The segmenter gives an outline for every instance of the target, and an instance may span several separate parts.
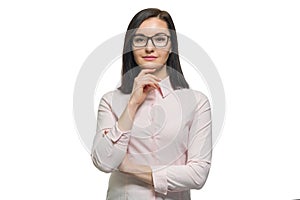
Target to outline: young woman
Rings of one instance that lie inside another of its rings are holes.
[[[102,96],[98,109],[97,130],[94,140],[91,155],[94,165],[103,172],[111,173],[107,195],[107,199],[127,199],[131,200],[138,199],[190,199],[190,189],[198,189],[202,188],[207,178],[211,164],[212,138],[212,132],[211,112],[209,100],[202,92],[190,89],[183,75],[178,54],[178,47],[176,31],[171,17],[168,12],[157,9],[145,9],[136,14],[130,22],[125,37],[123,53],[122,84],[118,89],[108,92]]]

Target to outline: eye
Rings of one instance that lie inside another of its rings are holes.
[[[166,36],[157,36],[153,38],[156,42],[166,42],[167,38]]]
[[[145,42],[145,37],[140,36],[136,36],[135,38],[134,36],[133,42],[136,43],[140,43]]]

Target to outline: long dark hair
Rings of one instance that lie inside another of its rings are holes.
[[[169,76],[171,85],[174,90],[179,89],[185,88],[189,88],[189,86],[183,75],[180,63],[178,51],[178,44],[176,30],[172,19],[169,13],[155,8],[149,8],[139,11],[133,18],[129,24],[126,32],[123,50],[122,63],[122,70],[121,74],[122,76],[121,85],[118,89],[126,94],[130,94],[132,91],[134,79],[139,73],[141,70],[135,61],[134,56],[132,50],[132,37],[135,33],[137,29],[141,24],[145,20],[152,17],[156,17],[166,22],[170,31],[171,47],[172,51],[169,55],[168,59],[166,63],[167,67],[167,72]]]

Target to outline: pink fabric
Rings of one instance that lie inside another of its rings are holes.
[[[160,82],[161,90],[162,94],[157,90],[151,91],[142,105],[138,108],[132,129],[127,131],[121,131],[118,127],[118,120],[127,105],[130,95],[124,94],[117,90],[106,93],[101,99],[98,110],[97,127],[97,132],[94,139],[91,155],[94,164],[99,170],[111,173],[107,195],[107,199],[139,199],[143,196],[143,199],[190,199],[190,189],[201,189],[207,178],[211,164],[212,136],[211,108],[208,98],[201,92],[190,89],[183,89],[173,90],[168,76]],[[129,159],[138,164],[149,165],[152,170],[154,188],[151,186],[129,175],[118,171],[118,167],[127,153]]]

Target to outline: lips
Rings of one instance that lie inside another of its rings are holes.
[[[158,57],[154,56],[144,56],[143,59],[147,61],[152,61],[156,59]]]

